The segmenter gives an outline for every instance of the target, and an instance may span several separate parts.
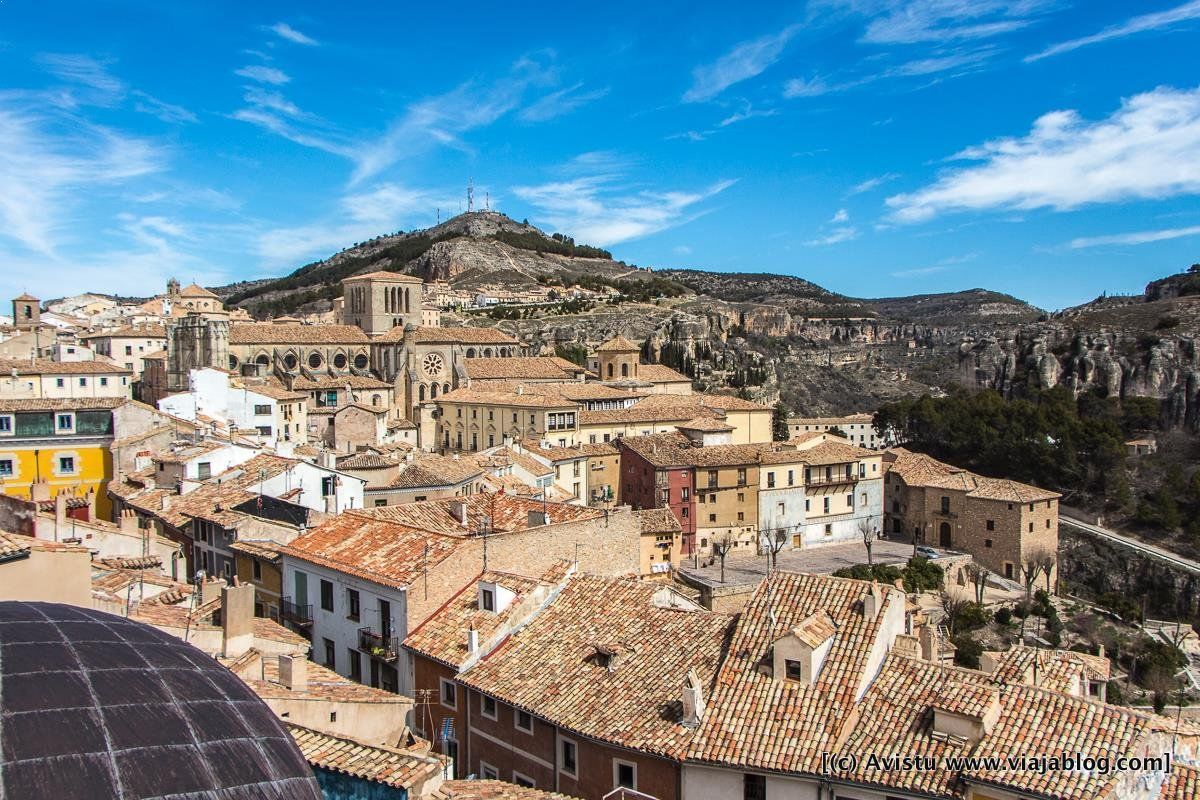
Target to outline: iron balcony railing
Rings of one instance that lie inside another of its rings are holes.
[[[369,628],[359,628],[359,650],[381,661],[392,662],[398,659],[398,637],[385,637],[374,632]]]
[[[311,604],[300,604],[296,603],[289,597],[285,597],[281,599],[280,613],[283,620],[301,626],[308,626],[312,624],[313,620],[313,608]]]

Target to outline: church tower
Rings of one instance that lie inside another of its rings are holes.
[[[31,330],[40,326],[40,303],[39,299],[28,294],[24,293],[12,299],[12,308],[13,324],[17,329],[26,330]]]
[[[420,278],[392,272],[379,271],[343,279],[342,323],[359,327],[369,336],[377,336],[388,332],[397,326],[420,325],[422,320],[423,282]]]
[[[638,370],[640,347],[622,336],[618,335],[597,347],[596,354],[599,360],[600,377],[602,381],[636,380],[638,376]]]

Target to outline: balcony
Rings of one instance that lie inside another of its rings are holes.
[[[375,658],[385,662],[395,662],[398,657],[398,637],[385,637],[372,631],[368,628],[359,628],[359,650]]]
[[[295,625],[304,627],[311,626],[313,621],[313,608],[311,604],[297,604],[289,597],[285,597],[281,599],[280,610],[280,615],[284,622],[290,622]]]
[[[841,473],[828,476],[820,475],[814,475],[806,479],[805,486],[825,486],[855,483],[861,479],[854,473],[848,474]]]

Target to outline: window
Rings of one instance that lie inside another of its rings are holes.
[[[715,523],[718,516],[714,513],[710,514],[709,514],[708,518],[709,522]]]
[[[759,775],[745,774],[743,781],[743,800],[766,800],[766,781],[765,776]]]
[[[485,717],[492,720],[496,720],[498,715],[496,699],[483,694],[481,697],[481,714]]]
[[[746,501],[745,500],[745,494],[741,492],[737,493],[737,502],[741,503]]]
[[[108,385],[108,381],[107,377],[102,377],[99,379],[101,387],[102,386],[106,386]]]
[[[833,533],[832,524],[826,523],[824,530],[824,535],[827,537],[831,537]]]
[[[991,531],[995,531],[995,525],[994,520],[988,519],[990,520],[986,520],[986,530]]]
[[[336,670],[336,654],[335,643],[330,639],[326,638],[322,641],[324,642],[325,658],[325,666],[329,667],[332,670]]]
[[[211,462],[199,462],[197,465],[197,478],[200,480],[206,480],[211,477]]]
[[[950,498],[947,496],[941,496],[941,513],[946,514],[950,513]]]
[[[739,522],[745,521],[745,517],[744,512],[740,511],[738,512],[737,513],[737,518]]]
[[[853,508],[854,506],[854,495],[851,493],[846,496],[847,504],[848,507]]]
[[[73,414],[66,413],[68,414],[60,414],[56,415],[56,427],[59,432],[68,432],[74,429],[74,418]]]
[[[124,349],[125,349],[125,355],[132,355],[132,346],[130,345],[126,345]]]
[[[262,576],[262,569],[261,562],[256,559],[252,560],[252,573],[253,579],[257,580],[261,580]]]
[[[716,488],[718,485],[718,470],[708,470],[707,472],[708,488]]]
[[[360,607],[360,595],[357,590],[347,589],[348,599],[348,619],[355,621],[359,621],[361,612]]]
[[[513,783],[519,786],[530,788],[536,788],[536,783],[534,779],[521,773],[514,771],[513,774]]]
[[[775,488],[775,472],[767,472],[767,488]]]
[[[789,486],[794,485],[794,470],[789,469],[787,472],[787,483]]]
[[[495,594],[492,589],[484,588],[480,592],[480,605],[482,610],[491,612],[495,611]]]
[[[613,773],[614,788],[618,788],[622,787],[630,789],[636,790],[636,765],[633,763],[614,759],[613,764]]]
[[[689,508],[685,506],[681,509],[682,515],[685,519],[689,517]]]
[[[272,426],[257,426],[257,430],[260,436],[270,437],[272,434]]]
[[[11,434],[13,431],[13,417],[10,415],[0,416],[0,434]]]
[[[567,739],[561,739],[559,750],[559,766],[562,771],[574,776],[577,772],[577,751],[575,742]]]
[[[1051,527],[1051,520],[1046,518],[1045,523],[1045,528],[1048,529]]]
[[[65,382],[63,378],[57,378],[56,381],[56,387],[59,388],[63,388],[65,384]]]
[[[78,382],[80,387],[86,387],[87,385],[87,378],[83,377],[79,377]]]
[[[788,680],[801,681],[803,680],[802,662],[791,660],[785,660],[785,675]]]
[[[1031,534],[1032,533],[1034,529],[1034,523],[1029,521],[1028,526],[1028,530]]]
[[[811,500],[806,498],[805,503],[805,510],[806,512],[810,511],[811,505]]]
[[[380,499],[376,499],[373,501],[375,507],[383,507],[387,505],[387,501],[385,497]]]
[[[254,407],[254,414],[258,416],[271,415],[271,408],[269,404],[256,404]]]
[[[59,472],[63,474],[71,474],[75,472],[75,461],[74,457],[68,456],[64,456],[58,458]]]
[[[515,712],[515,719],[514,724],[517,729],[526,733],[533,733],[533,720],[532,715],[525,711],[518,709]]]
[[[739,468],[737,472],[737,482],[740,487],[746,485],[747,479],[747,472],[745,468]]]
[[[0,459],[0,477],[11,477],[14,473],[13,459]]]
[[[985,539],[985,548],[989,548],[989,549],[993,547],[993,540],[991,539]]]
[[[831,507],[831,498],[827,496],[823,498],[823,512],[827,514],[830,513]]]
[[[336,479],[332,476],[327,476],[321,478],[321,485],[322,497],[327,497],[335,495],[336,491]]]
[[[348,648],[348,658],[350,666],[350,678],[356,682],[361,683],[362,679],[361,657],[359,652],[353,648]]]
[[[480,774],[483,780],[499,780],[499,773],[496,767],[481,761],[480,764]]]
[[[441,704],[449,708],[456,708],[456,687],[453,681],[442,678],[440,680],[440,696]]]
[[[320,581],[320,605],[323,610],[332,612],[334,609],[334,601],[333,584],[329,581],[322,579]]]

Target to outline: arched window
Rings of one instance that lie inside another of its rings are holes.
[[[372,405],[377,407],[381,405],[381,396],[378,394],[372,394]]]
[[[420,385],[418,388],[418,399],[420,402],[424,402],[426,398],[426,389],[424,385]]]
[[[449,393],[451,389],[450,385],[451,384],[447,383],[443,385],[443,393]]]
[[[486,357],[490,357],[492,356],[492,352],[491,348],[485,348],[483,354]]]
[[[437,384],[432,384],[430,388],[430,398],[434,399],[438,396],[438,392],[439,388]]]
[[[297,359],[294,354],[288,353],[284,358],[284,365],[286,369],[290,370],[294,370],[297,365]]]
[[[410,288],[403,288],[403,309],[404,313],[408,313],[410,310]]]
[[[607,366],[607,375],[610,379],[614,377],[614,366],[611,362]]]
[[[266,353],[262,353],[255,358],[255,363],[262,366],[266,366],[270,364],[270,357]]]
[[[468,348],[466,352],[466,358],[473,358],[476,356],[476,352],[474,348]]]
[[[621,374],[623,378],[629,377],[629,367],[628,363],[622,363],[621,368]]]
[[[315,352],[308,357],[308,364],[311,369],[319,369],[323,362],[321,355]]]
[[[234,355],[230,354],[228,358],[229,366],[229,370],[237,370],[239,365],[238,358]]]

